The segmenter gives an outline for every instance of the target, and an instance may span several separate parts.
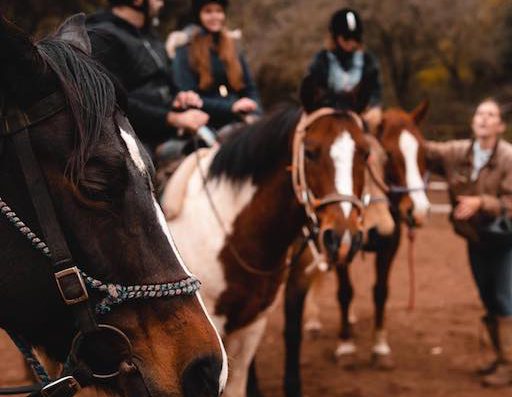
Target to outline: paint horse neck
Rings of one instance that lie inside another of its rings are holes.
[[[227,320],[225,330],[229,333],[250,323],[262,312],[272,304],[286,273],[286,256],[288,248],[297,237],[306,219],[304,210],[297,202],[293,191],[289,173],[284,163],[279,166],[277,171],[257,187],[251,200],[235,220],[232,234],[228,236],[219,257],[224,265],[227,288],[221,295],[216,307],[216,314],[226,316]]]

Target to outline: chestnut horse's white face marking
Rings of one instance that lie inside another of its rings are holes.
[[[418,162],[418,153],[419,143],[415,136],[410,132],[404,129],[399,136],[399,147],[405,160],[406,178],[406,185],[408,189],[412,189],[414,190],[408,193],[414,205],[414,211],[424,216],[428,211],[430,207],[430,203],[425,192],[425,183],[420,173]]]
[[[197,291],[196,296],[208,320],[215,331],[220,347],[223,361],[219,381],[219,396],[223,391],[227,383],[228,371],[228,364],[227,355],[221,338],[210,316],[207,311],[201,296]],[[172,249],[181,266],[190,277],[192,274],[186,266],[175,244],[168,227],[163,213],[155,198],[153,198],[154,202],[154,205],[157,217],[162,230],[167,238]]]
[[[348,131],[343,131],[341,135],[335,140],[330,149],[330,156],[332,157],[335,169],[335,185],[339,194],[351,196],[353,195],[353,163],[356,146],[355,142]],[[352,208],[352,203],[344,201],[340,204],[344,214],[348,219]]]
[[[124,141],[128,149],[131,158],[138,170],[142,173],[146,173],[147,169],[143,159],[136,141],[134,137],[123,129],[120,127],[120,136]]]

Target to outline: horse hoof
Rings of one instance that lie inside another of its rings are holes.
[[[395,368],[395,364],[391,354],[383,354],[373,353],[372,358],[372,367],[375,369],[385,371],[389,371],[394,369]]]
[[[304,330],[307,336],[311,339],[317,339],[321,336],[322,332],[323,326],[321,322],[317,320],[309,320],[304,326]]]
[[[340,342],[334,353],[334,358],[337,365],[344,369],[349,370],[353,370],[357,368],[357,350],[355,344],[352,342]]]

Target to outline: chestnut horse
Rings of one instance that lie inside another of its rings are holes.
[[[390,109],[384,112],[382,124],[378,127],[377,138],[387,154],[384,185],[392,216],[395,224],[390,235],[383,234],[379,228],[370,228],[363,250],[376,253],[376,282],[374,288],[375,316],[375,331],[372,351],[374,366],[381,369],[390,369],[394,366],[385,328],[385,307],[388,295],[388,283],[391,266],[396,255],[402,235],[401,222],[405,222],[409,229],[421,226],[430,206],[426,193],[426,165],[423,136],[418,125],[424,117],[428,108],[428,102],[424,102],[409,114],[401,109]],[[338,267],[338,298],[341,310],[341,323],[340,340],[334,354],[342,365],[349,367],[354,366],[357,350],[349,317],[353,291],[348,267]],[[314,324],[320,324],[318,318],[312,320]],[[296,396],[300,394],[287,394]]]
[[[318,261],[315,246],[303,251],[298,260],[296,266],[292,268],[286,284],[285,301],[285,329],[284,334],[286,351],[284,384],[286,396],[301,396],[300,355],[302,336],[303,313],[306,294],[308,297],[308,309],[312,312],[308,321],[304,326],[305,330],[313,333],[320,330],[318,296],[322,288],[327,269],[314,264]],[[393,232],[394,222],[389,211],[388,201],[383,184],[386,160],[386,154],[376,139],[369,135],[365,137],[369,141],[370,153],[367,165],[363,195],[363,201],[365,205],[365,211],[363,223],[364,242],[368,241],[369,235],[376,231],[383,236],[388,236]],[[292,252],[300,253],[300,244],[296,242],[292,248]],[[343,263],[335,263],[333,267],[347,267],[350,261]]]
[[[207,307],[224,339],[230,360],[230,378],[226,390],[226,396],[245,397],[248,369],[263,334],[267,320],[267,312],[274,302],[287,272],[286,259],[288,248],[306,225],[312,230],[318,229],[316,240],[323,253],[333,259],[342,261],[356,251],[361,242],[361,205],[359,198],[363,188],[365,161],[368,149],[358,117],[350,113],[325,109],[309,112],[306,102],[303,111],[295,108],[281,110],[249,126],[245,126],[219,148],[202,157],[198,156],[199,166],[191,173],[180,214],[167,223],[186,262],[204,281],[203,289]],[[303,96],[308,97],[307,88],[303,87]],[[164,214],[169,206],[163,201]]]
[[[104,70],[89,58],[90,48],[82,14],[69,19],[54,36],[36,44],[0,15],[0,199],[0,230],[2,253],[0,261],[0,326],[11,334],[27,357],[33,359],[31,348],[37,348],[53,361],[64,365],[63,372],[55,382],[38,363],[32,362],[45,389],[35,395],[73,395],[80,387],[93,386],[108,393],[129,396],[220,396],[227,380],[227,359],[220,337],[207,314],[197,289],[199,284],[184,265],[175,248],[152,190],[153,166],[116,101],[116,89]]]

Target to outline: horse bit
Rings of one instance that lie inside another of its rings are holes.
[[[119,377],[125,384],[130,381],[129,396],[140,396],[149,395],[141,373],[133,361],[132,344],[124,332],[113,326],[96,322],[96,315],[109,312],[112,306],[135,300],[186,295],[193,295],[199,290],[200,284],[199,280],[192,276],[179,281],[159,284],[125,286],[120,284],[106,283],[89,276],[78,267],[71,254],[56,216],[54,206],[41,168],[34,154],[30,140],[29,128],[55,115],[65,109],[66,103],[64,96],[57,91],[34,104],[26,113],[16,108],[11,115],[3,115],[3,105],[0,109],[0,155],[8,138],[14,146],[44,240],[36,235],[17,215],[15,211],[0,197],[0,212],[33,246],[37,250],[50,260],[57,287],[63,302],[72,312],[78,331],[72,342],[69,354],[59,378],[53,381],[32,352],[31,346],[19,335],[14,332],[8,332],[39,380],[41,384],[9,388],[0,388],[0,394],[10,394],[31,393],[29,397],[71,397],[83,387],[90,385],[97,381],[104,381]],[[86,338],[94,334],[113,338],[120,342],[125,348],[119,356],[119,367],[103,373],[94,373],[88,364],[79,360],[77,354],[79,348]],[[89,298],[89,292],[95,290],[107,296],[93,306]]]

